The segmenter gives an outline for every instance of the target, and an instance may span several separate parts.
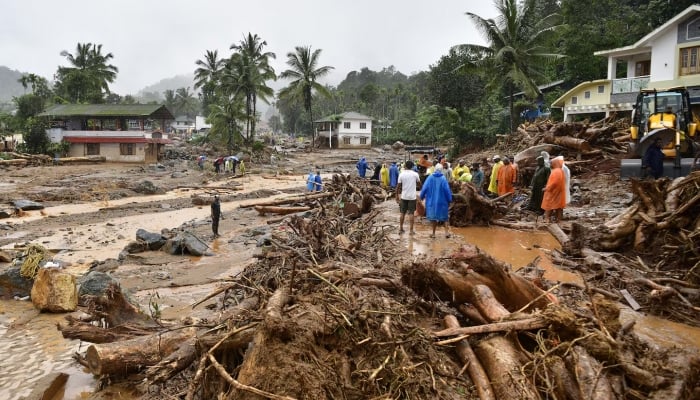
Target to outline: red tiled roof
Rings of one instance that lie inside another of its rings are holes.
[[[129,137],[100,137],[96,136],[92,137],[76,137],[64,136],[63,139],[70,143],[146,143],[169,144],[173,142],[169,139],[157,138]]]

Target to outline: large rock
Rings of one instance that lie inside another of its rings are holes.
[[[56,268],[40,268],[37,276],[31,290],[31,299],[35,307],[41,311],[52,312],[68,312],[76,310],[78,303],[78,293],[76,285],[76,280],[74,276]]]
[[[12,216],[14,212],[12,211],[14,210],[4,209],[0,209],[0,219],[8,218]]]
[[[161,248],[165,244],[166,240],[160,233],[155,233],[149,232],[143,229],[137,229],[136,236],[137,240],[146,243],[148,249],[153,250],[157,250]]]
[[[104,295],[108,287],[113,284],[119,285],[119,282],[110,275],[99,271],[91,271],[79,279],[79,286],[78,295],[82,306],[84,302],[83,296],[94,296],[99,297]]]
[[[158,187],[148,180],[144,180],[136,186],[133,190],[138,193],[147,194],[161,194],[165,192],[162,188]]]
[[[7,267],[1,270],[0,271],[0,298],[5,299],[11,299],[15,297],[24,297],[29,296],[33,284],[33,280],[22,277],[20,273],[20,269],[19,265],[14,267]]]
[[[40,203],[24,199],[20,199],[22,200],[16,200],[12,203],[16,209],[27,211],[34,210],[40,210],[44,208],[44,205]]]
[[[174,237],[167,240],[165,244],[162,248],[162,250],[172,255],[178,255],[186,253],[196,256],[208,255],[212,255],[212,253],[208,251],[208,245],[203,241],[197,237],[189,233],[181,232]]]

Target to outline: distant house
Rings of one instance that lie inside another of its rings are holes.
[[[189,117],[185,115],[182,115],[175,118],[175,119],[171,124],[172,132],[183,135],[187,137],[192,134],[196,127],[196,120]]]
[[[607,78],[583,83],[572,89],[554,102],[551,107],[564,109],[564,121],[573,119],[578,115],[588,115],[597,113],[626,112],[631,111],[639,89],[650,88],[662,89],[679,86],[688,87],[691,97],[691,103],[700,105],[700,5],[695,4],[690,6],[633,44],[625,47],[595,52],[593,55],[607,57]],[[622,78],[618,78],[618,66],[625,68],[621,71]],[[591,96],[586,98],[587,92]]]
[[[332,148],[371,148],[372,138],[372,118],[355,112],[346,112],[341,114],[328,116],[322,119],[314,121],[317,134],[320,140],[325,141],[325,146]]]
[[[38,116],[49,118],[50,128],[46,131],[52,143],[67,141],[70,145],[68,155],[74,157],[93,155],[100,155],[105,157],[107,161],[149,163],[157,162],[162,156],[165,144],[172,142],[165,135],[163,127],[167,127],[174,118],[168,109],[161,105],[139,105],[70,104],[52,106]]]

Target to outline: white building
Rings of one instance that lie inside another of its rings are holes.
[[[325,141],[325,145],[330,148],[371,148],[372,138],[372,118],[355,112],[346,112],[341,114],[329,116],[319,120],[314,121],[317,134],[320,140]]]

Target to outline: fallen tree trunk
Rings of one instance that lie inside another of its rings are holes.
[[[545,136],[545,141],[561,146],[573,149],[580,151],[587,152],[593,150],[590,144],[587,140],[568,136]]]
[[[524,400],[528,399],[539,400],[540,398],[534,387],[529,380],[523,373],[520,357],[522,357],[510,341],[506,338],[502,336],[495,336],[482,341],[475,347],[475,352],[483,365],[490,379],[495,395],[496,399],[519,399]]]
[[[267,213],[271,213],[281,215],[286,215],[301,212],[307,211],[312,208],[307,206],[291,207],[264,206],[255,206],[255,210],[261,215],[265,215]]]
[[[445,329],[437,332],[433,332],[433,335],[437,337],[442,337],[460,335],[466,335],[486,333],[501,332],[516,330],[528,330],[545,328],[548,324],[546,320],[538,317],[523,319],[501,322],[497,322],[484,325],[479,325],[466,327],[452,328]]]
[[[462,362],[466,365],[467,371],[472,381],[476,387],[478,393],[481,400],[497,400],[487,374],[467,340],[463,339],[457,343],[456,350]],[[455,316],[451,315],[446,315],[443,320],[444,323],[447,328],[459,328],[460,326]]]
[[[87,348],[85,359],[91,373],[97,376],[104,375],[125,375],[156,364],[175,351],[184,343],[193,338],[196,332],[195,328],[185,328],[136,338],[119,342],[92,345]]]
[[[311,200],[320,199],[328,197],[331,197],[335,194],[332,192],[326,192],[322,193],[314,194],[302,196],[297,196],[290,198],[281,199],[269,201],[263,201],[240,205],[239,208],[253,208],[257,206],[276,206],[308,201]]]

